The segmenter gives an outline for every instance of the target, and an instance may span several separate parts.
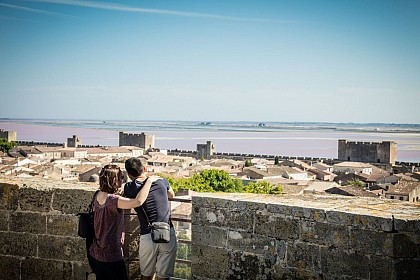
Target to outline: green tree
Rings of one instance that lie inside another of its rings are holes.
[[[0,138],[0,151],[7,153],[8,151],[14,147],[15,147],[18,145],[14,142],[10,141],[10,142],[3,138]]]
[[[351,180],[353,181],[348,181],[348,183],[347,184],[351,186],[363,188],[361,187],[364,187],[364,183],[362,181],[358,180]]]
[[[241,193],[243,192],[261,194],[280,194],[284,191],[281,186],[275,186],[265,181],[253,182],[250,183],[244,188],[242,181],[238,179],[233,179],[226,171],[214,169],[209,170],[204,170],[200,173],[194,175],[190,178],[180,178],[168,177],[161,175],[163,177],[167,178],[175,192],[180,188],[189,189],[198,192],[220,192]]]
[[[245,165],[244,163],[245,167],[249,167],[253,166],[253,165],[251,161],[252,160],[247,159],[246,161],[245,159]]]
[[[274,164],[277,165],[279,164],[279,157],[277,156],[275,156],[274,160]]]
[[[264,194],[280,194],[283,192],[283,188],[280,186],[274,186],[268,182],[264,181],[259,181],[255,183],[253,182],[249,183],[245,188],[245,192],[249,193]]]

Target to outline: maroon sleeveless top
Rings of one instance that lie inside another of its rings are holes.
[[[117,206],[119,195],[109,194],[108,195],[104,204],[100,205],[96,199],[94,201],[94,220],[95,238],[89,252],[92,257],[101,262],[113,262],[123,259],[123,252],[122,247],[124,243],[125,232],[124,221],[124,210],[116,208]]]

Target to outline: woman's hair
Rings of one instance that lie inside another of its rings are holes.
[[[123,176],[122,172],[119,167],[120,166],[110,164],[103,167],[99,174],[99,181],[100,187],[99,187],[101,191],[112,194],[116,193],[119,188],[121,187],[122,183]]]

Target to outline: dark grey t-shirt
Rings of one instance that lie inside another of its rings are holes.
[[[143,207],[151,223],[156,222],[166,222],[171,224],[170,220],[170,216],[171,212],[167,193],[170,187],[169,182],[164,178],[158,180],[152,184],[149,194],[146,200],[143,205]],[[133,181],[125,184],[124,187],[124,193],[126,197],[131,198],[135,198],[138,193],[142,188],[145,182]],[[135,208],[140,224],[140,233],[141,235],[150,233],[150,229],[148,226],[148,222],[144,212],[140,206]]]

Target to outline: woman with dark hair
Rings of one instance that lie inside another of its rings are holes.
[[[123,248],[125,234],[124,221],[124,209],[129,209],[137,207],[143,204],[149,193],[151,184],[160,178],[156,176],[149,177],[144,187],[135,198],[130,199],[119,195],[123,177],[122,172],[118,165],[107,165],[100,171],[99,178],[100,190],[95,197],[93,206],[94,212],[94,224],[95,234],[93,243],[89,249],[89,252],[97,280],[121,280],[128,279],[123,253]]]

